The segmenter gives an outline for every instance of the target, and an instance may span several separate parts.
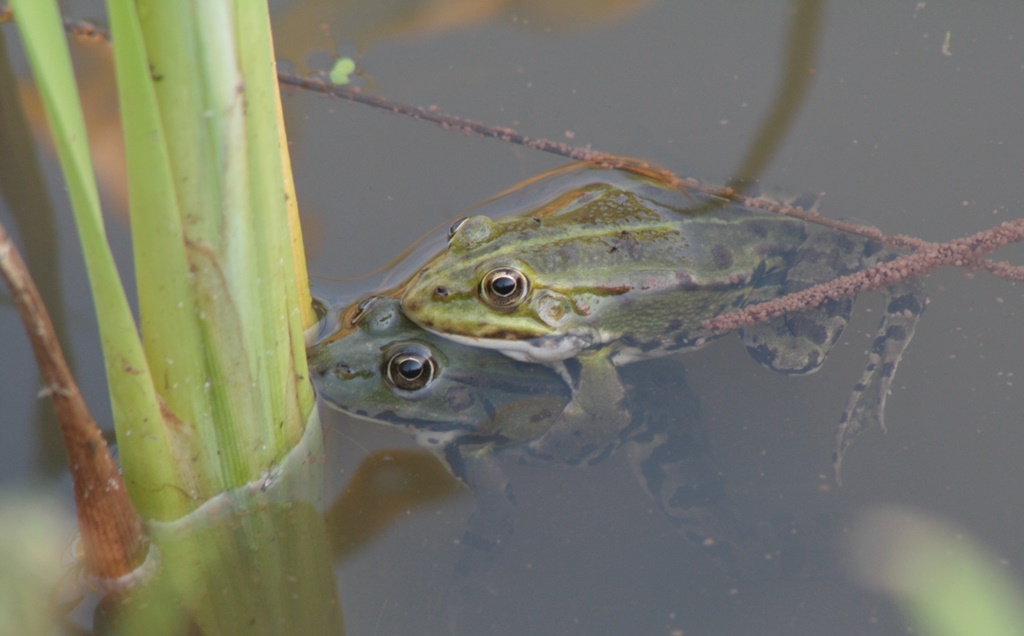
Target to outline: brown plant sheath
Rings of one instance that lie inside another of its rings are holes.
[[[44,388],[39,394],[50,398],[56,411],[72,477],[86,572],[100,586],[130,574],[144,562],[147,553],[148,541],[110,451],[73,378],[56,337],[47,311],[17,248],[13,245],[5,228],[0,223],[0,269],[25,328],[44,381]]]

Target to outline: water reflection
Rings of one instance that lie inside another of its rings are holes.
[[[325,514],[329,542],[334,561],[341,562],[347,560],[362,548],[383,534],[384,530],[412,511],[432,503],[439,503],[456,495],[462,490],[453,477],[433,455],[427,452],[405,449],[386,449],[372,453],[361,461],[342,491],[330,505]]]
[[[449,625],[460,625],[490,583],[492,565],[512,539],[517,515],[507,471],[508,464],[596,464],[620,449],[647,495],[686,538],[710,557],[737,588],[782,577],[791,580],[834,573],[836,520],[805,519],[802,512],[779,512],[753,519],[737,513],[715,459],[700,410],[676,362],[654,358],[702,348],[711,338],[702,332],[701,321],[724,311],[800,289],[896,255],[877,244],[801,221],[728,204],[707,215],[705,201],[645,175],[575,166],[534,178],[475,209],[477,215],[454,222],[448,232],[448,247],[424,261],[402,264],[413,277],[390,290],[332,312],[332,330],[309,348],[310,369],[321,398],[344,413],[406,429],[473,491],[476,507],[465,528],[439,608]],[[744,330],[743,339],[754,359],[774,370],[799,374],[818,370],[851,316],[852,298]],[[864,380],[855,388],[848,412],[879,421],[890,380],[919,315],[902,302],[889,304]],[[464,301],[437,321],[428,310],[432,328],[444,334],[465,326],[497,327],[543,351],[560,351],[562,337],[574,341],[599,329],[604,336],[563,353],[566,358],[592,350],[611,373],[595,375],[577,360],[524,355],[528,347],[502,348],[506,341],[470,337],[465,345],[437,336],[411,321],[406,306],[418,291],[434,298],[412,308],[433,310],[443,284],[448,296]],[[525,272],[524,311],[490,312],[483,292],[492,271]],[[570,299],[556,322],[542,303],[555,293]],[[515,323],[523,318],[551,332],[522,337]],[[909,298],[920,292],[914,283],[905,291]],[[595,290],[616,289],[605,299]]]
[[[1000,281],[966,280],[952,270],[931,277],[934,302],[893,392],[888,436],[872,436],[850,467],[843,491],[822,494],[831,420],[858,369],[874,319],[857,316],[827,370],[795,382],[750,368],[740,346],[726,342],[688,358],[690,384],[701,396],[733,498],[748,507],[820,507],[833,517],[866,502],[900,499],[959,520],[998,547],[1011,566],[1020,560],[1020,400],[1019,290]],[[849,5],[832,3],[814,92],[767,178],[790,187],[828,192],[828,211],[931,238],[958,236],[1020,211],[1020,103],[1019,4],[998,2],[982,12],[932,3]],[[545,135],[573,131],[577,142],[651,157],[675,168],[688,165],[724,181],[746,151],[759,115],[775,94],[776,56],[788,15],[782,5],[654,3],[646,13],[595,32],[550,38],[500,29],[376,45],[372,62],[378,83],[406,99]],[[504,602],[488,604],[480,631],[531,633],[668,633],[676,627],[697,633],[905,633],[910,626],[880,598],[864,594],[839,576],[807,586],[764,586],[760,600],[727,600],[712,571],[682,558],[677,539],[661,540],[656,523],[637,524],[636,485],[616,471],[615,459],[578,474],[553,469],[516,472],[520,519],[539,539],[513,548],[493,580]],[[314,254],[314,273],[347,275],[364,271],[446,217],[520,176],[550,167],[544,158],[397,123],[396,119],[289,94],[284,105],[314,135],[293,134],[302,209],[322,250]],[[447,548],[448,534],[437,544],[421,525],[415,525],[416,554],[408,555],[402,543],[384,542],[370,565],[354,565],[345,575],[366,594],[348,602],[346,617],[366,633],[409,633],[421,624],[416,584],[434,580],[430,553]],[[372,446],[375,428],[341,423],[340,429]],[[88,301],[72,295],[73,316],[89,313]],[[523,598],[538,610],[531,618],[511,607]],[[372,575],[390,566],[403,572],[383,583]],[[642,569],[651,585],[619,584]],[[943,35],[952,31],[952,58],[940,54]],[[0,402],[12,405],[29,393],[17,388]],[[8,367],[23,374],[27,358],[11,357]],[[320,32],[300,32],[297,47]],[[78,16],[98,14],[67,3]],[[105,398],[100,386],[91,397],[100,404]],[[331,36],[328,50],[345,40]]]
[[[794,3],[791,12],[790,30],[784,40],[786,48],[785,62],[772,106],[766,113],[757,133],[748,151],[731,179],[730,184],[740,190],[746,189],[760,177],[777,154],[796,121],[796,117],[808,97],[812,79],[816,71],[822,27],[824,4],[821,0],[803,0]]]
[[[304,70],[311,55],[317,52],[335,52],[342,46],[356,45],[362,51],[382,41],[427,36],[502,19],[512,20],[527,26],[534,23],[536,30],[549,32],[582,29],[620,19],[647,4],[650,0],[565,0],[553,3],[542,0],[445,0],[425,2],[421,0],[308,0],[296,3],[276,16],[274,28],[275,38],[281,42],[276,48],[278,55]]]

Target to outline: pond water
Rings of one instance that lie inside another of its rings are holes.
[[[790,16],[789,3],[571,2],[555,13],[543,2],[452,2],[343,5],[332,14],[323,2],[274,3],[281,52],[298,65],[324,66],[330,55],[309,55],[322,39],[355,58],[366,92],[547,138],[651,160],[684,175],[724,183],[740,164],[773,100],[782,71]],[[789,515],[820,520],[840,533],[873,505],[896,503],[957,523],[1022,577],[1024,402],[1024,348],[1019,331],[1024,308],[1023,287],[983,274],[945,268],[926,279],[931,301],[898,373],[885,415],[889,431],[866,433],[846,456],[842,489],[832,479],[830,458],[835,424],[860,373],[882,306],[877,293],[862,297],[841,343],[819,373],[789,378],[763,370],[732,337],[677,359],[700,406],[728,491],[738,510],[755,519]],[[822,212],[938,242],[973,233],[1024,214],[1024,126],[1024,51],[1019,42],[1024,6],[1012,1],[970,8],[957,2],[827,4],[811,91],[761,181],[784,191],[823,193]],[[735,585],[686,540],[644,495],[620,454],[594,467],[508,465],[518,502],[516,532],[482,578],[479,605],[462,617],[464,634],[905,634],[912,626],[887,598],[862,587],[842,570],[827,577]],[[566,162],[532,150],[462,135],[337,100],[285,90],[284,104],[311,274],[318,292],[340,300],[357,297],[377,281],[329,281],[364,275],[382,267],[418,238],[519,181]],[[472,501],[462,496],[416,509],[337,569],[348,634],[444,634],[440,609]],[[77,377],[100,422],[110,420],[93,315],[56,163],[41,142],[37,148],[57,227],[37,219],[19,227],[0,198],[0,218],[50,277],[45,290],[61,302]],[[2,301],[0,486],[51,485],[61,474],[46,409],[37,403],[34,364],[10,304]],[[340,488],[363,457],[382,449],[415,446],[409,435],[325,411],[332,488]],[[128,266],[127,233],[116,187],[104,190],[119,260]],[[64,9],[79,18],[103,15],[96,3],[67,2]],[[101,73],[103,61],[79,46],[83,73]],[[24,69],[12,30],[3,30],[16,69]],[[1011,246],[997,256],[1024,263],[1024,249]]]

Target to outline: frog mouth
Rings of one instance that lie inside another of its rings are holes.
[[[513,339],[505,339],[498,337],[465,336],[434,331],[427,327],[436,334],[459,344],[496,350],[518,361],[536,363],[552,364],[575,356],[585,349],[597,343],[590,334],[570,335],[551,335],[529,338],[517,338],[512,333]]]

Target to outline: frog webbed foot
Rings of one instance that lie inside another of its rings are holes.
[[[537,458],[575,464],[593,463],[609,455],[618,444],[620,436],[630,423],[631,418],[625,408],[625,390],[612,363],[603,352],[592,352],[567,360],[560,371],[573,388],[573,397],[554,424],[542,435],[528,444],[528,452]]]
[[[570,464],[589,464],[597,462],[608,456],[615,449],[618,430],[628,423],[628,418],[624,421],[610,413],[593,413],[573,401],[568,405],[556,424],[546,433],[528,444],[529,452],[534,458],[549,461],[558,461]]]
[[[884,418],[885,405],[897,367],[914,333],[918,321],[926,303],[926,297],[920,281],[914,279],[891,286],[887,292],[887,307],[875,339],[868,353],[868,363],[862,378],[854,387],[837,429],[833,455],[834,472],[837,483],[841,483],[840,474],[843,455],[856,438],[869,429],[876,426],[884,432],[886,428]]]

